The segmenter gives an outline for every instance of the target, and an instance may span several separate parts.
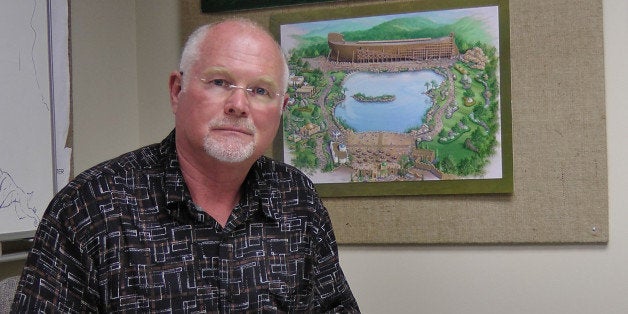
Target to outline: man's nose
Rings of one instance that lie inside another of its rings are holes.
[[[248,111],[250,103],[247,93],[249,92],[244,88],[237,86],[232,86],[231,92],[230,96],[226,99],[225,104],[225,114],[230,115],[240,116],[244,116],[248,115]]]

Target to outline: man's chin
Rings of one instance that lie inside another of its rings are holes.
[[[205,151],[207,155],[218,160],[222,162],[231,163],[240,163],[245,161],[249,159],[253,156],[254,150],[254,145],[236,145],[240,147],[225,147],[222,145],[217,145],[214,143],[206,141],[205,146]]]

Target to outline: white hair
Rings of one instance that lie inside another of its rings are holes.
[[[195,62],[199,59],[200,53],[200,47],[208,32],[218,25],[227,22],[235,22],[248,27],[251,29],[259,30],[267,34],[270,38],[274,38],[267,30],[252,20],[244,18],[233,18],[201,26],[194,31],[188,38],[183,48],[179,65],[179,71],[182,73],[188,73]],[[282,59],[283,75],[281,85],[284,93],[287,91],[289,75],[289,70],[286,57],[277,41],[273,40],[277,50]],[[182,78],[182,86],[185,86],[186,82],[185,78]]]

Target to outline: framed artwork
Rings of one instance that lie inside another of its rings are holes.
[[[329,8],[271,16],[270,25],[287,57],[290,69],[289,90],[290,98],[274,148],[275,157],[302,170],[312,179],[321,195],[327,197],[444,194],[507,193],[513,192],[513,177],[511,128],[508,2],[501,0],[473,1],[423,1],[366,5],[340,9]]]
[[[336,0],[201,0],[201,11],[204,13],[212,13],[228,11],[242,10],[281,6],[312,3],[329,2]]]

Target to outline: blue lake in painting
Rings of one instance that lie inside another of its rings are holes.
[[[336,107],[335,112],[336,117],[344,121],[357,132],[369,132],[380,131],[402,133],[413,127],[419,127],[422,123],[422,119],[432,104],[430,98],[424,94],[426,90],[426,83],[431,85],[434,80],[439,86],[444,78],[430,70],[395,73],[372,73],[362,72],[354,73],[346,78],[344,84],[346,99]],[[357,93],[361,93],[367,96],[374,97],[385,95],[394,95],[396,99],[390,102],[358,102],[351,96]]]

